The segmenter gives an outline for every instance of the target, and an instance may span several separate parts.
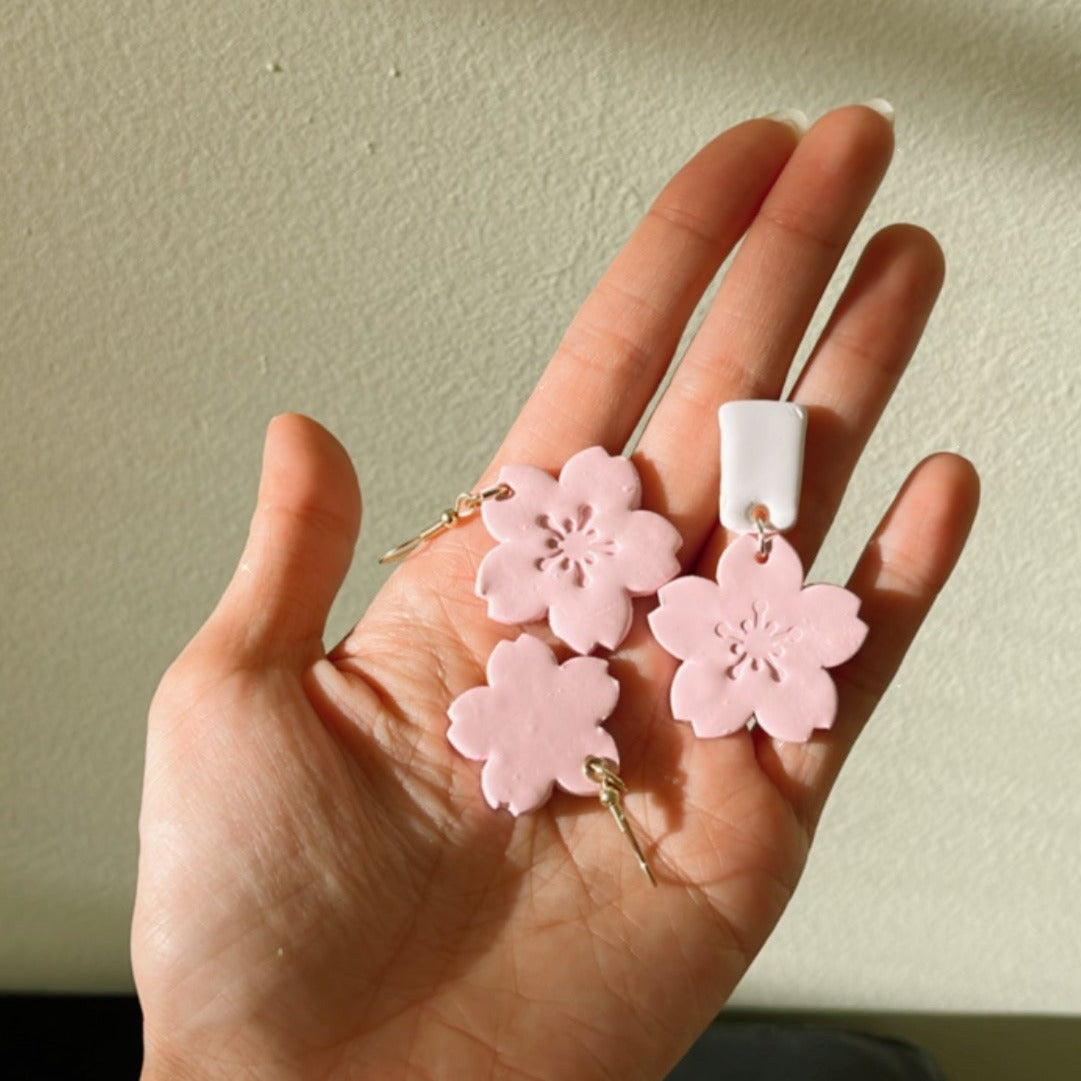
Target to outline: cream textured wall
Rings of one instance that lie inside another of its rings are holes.
[[[911,373],[870,450],[820,571],[840,576],[910,463],[934,449],[956,448],[975,458],[985,477],[985,507],[969,553],[835,795],[800,895],[740,992],[741,1003],[1081,1012],[1081,749],[1076,636],[1081,605],[1078,454],[1081,263],[1081,5],[1060,0],[717,0],[450,0],[273,4],[268,1],[7,0],[0,10],[0,355],[2,359],[0,613],[0,988],[124,988],[145,708],[159,674],[216,599],[243,541],[266,419],[285,408],[311,412],[335,430],[354,454],[366,492],[366,530],[331,633],[343,632],[383,579],[372,558],[475,477],[584,294],[669,171],[721,126],[786,105],[810,111],[883,94],[897,106],[897,161],[861,236],[893,219],[915,219],[939,233],[951,262],[947,290]]]

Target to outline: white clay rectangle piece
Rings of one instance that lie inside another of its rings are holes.
[[[802,476],[806,415],[802,408],[791,403],[768,400],[747,400],[727,403],[719,408],[721,474],[720,497],[720,520],[726,528],[742,533],[755,532],[756,526],[750,515],[753,508],[763,506],[767,509],[770,523],[777,530],[789,529],[797,519]]]

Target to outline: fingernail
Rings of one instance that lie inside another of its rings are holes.
[[[892,125],[894,124],[895,110],[891,103],[885,99],[881,98],[874,98],[863,103],[864,106],[876,112],[883,117]]]
[[[794,131],[798,137],[802,137],[809,128],[809,119],[805,113],[796,109],[782,109],[767,115],[765,119],[786,125]]]

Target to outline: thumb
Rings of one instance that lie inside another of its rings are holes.
[[[305,416],[286,414],[273,418],[266,434],[258,501],[240,564],[205,629],[234,660],[306,663],[323,652],[322,638],[329,610],[348,570],[359,531],[361,512],[360,492],[355,472],[346,450],[326,429]]]

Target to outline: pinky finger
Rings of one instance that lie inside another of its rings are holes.
[[[816,735],[808,744],[780,744],[758,734],[758,758],[763,769],[812,831],[829,793],[856,739],[895,675],[907,651],[960,556],[977,513],[980,481],[972,464],[957,455],[943,453],[927,458],[912,472],[865,549],[847,586],[861,598],[860,614],[871,629],[864,645],[852,660],[833,672],[839,691],[839,715],[833,729]]]

